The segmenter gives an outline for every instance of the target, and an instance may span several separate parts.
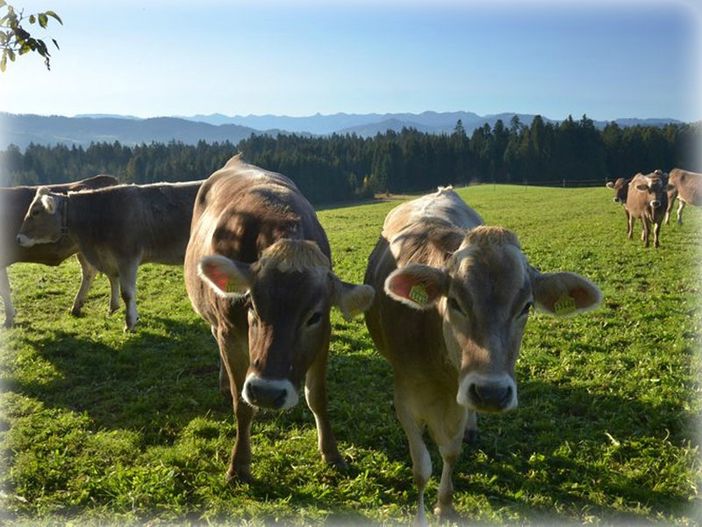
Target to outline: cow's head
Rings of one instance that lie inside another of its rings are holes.
[[[67,199],[65,195],[53,193],[46,187],[39,187],[32,202],[29,207],[17,236],[17,242],[24,247],[30,247],[36,244],[51,243],[57,242],[66,232],[66,209]]]
[[[205,257],[199,263],[199,274],[218,295],[246,302],[248,309],[249,366],[242,392],[243,399],[253,406],[278,409],[286,409],[297,405],[299,389],[308,369],[319,356],[327,353],[330,335],[330,308],[335,305],[347,319],[368,309],[373,301],[374,289],[366,285],[354,285],[343,282],[331,271],[329,260],[312,241],[282,239],[267,248],[253,265],[235,261],[220,255]]]
[[[653,213],[664,211],[667,207],[668,199],[668,192],[675,188],[668,183],[668,175],[659,170],[657,170],[649,174],[645,175],[639,174],[632,182],[637,192],[644,193],[646,196],[647,205]]]
[[[469,231],[459,248],[450,258],[444,268],[413,264],[396,270],[386,278],[385,289],[389,296],[416,309],[437,308],[443,320],[444,337],[449,353],[460,369],[457,401],[471,410],[499,412],[517,407],[517,389],[514,376],[514,369],[527,319],[533,305],[547,313],[558,315],[574,314],[594,308],[600,302],[601,294],[598,288],[585,278],[573,273],[554,273],[542,274],[529,265],[514,234],[503,228],[482,226]]]
[[[613,182],[608,182],[606,186],[611,189],[615,190],[613,201],[623,204],[626,203],[628,191],[628,185],[631,179],[619,178]]]

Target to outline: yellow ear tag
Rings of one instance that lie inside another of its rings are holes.
[[[554,305],[554,310],[556,315],[560,316],[564,316],[572,313],[576,311],[576,306],[575,301],[572,297],[568,295],[563,295]]]
[[[418,304],[423,305],[428,303],[429,297],[424,285],[418,284],[411,287],[409,294],[409,298]]]

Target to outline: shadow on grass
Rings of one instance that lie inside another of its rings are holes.
[[[690,425],[693,416],[679,404],[663,401],[659,405],[602,393],[591,393],[585,388],[527,378],[520,383],[521,408],[504,416],[485,416],[480,419],[481,439],[477,448],[465,448],[455,472],[456,493],[484,494],[497,510],[500,506],[517,509],[526,516],[551,513],[552,503],[567,504],[569,519],[575,509],[617,519],[640,519],[686,509],[689,497],[680,485],[661,491],[654,478],[620,473],[619,465],[635,463],[636,458],[650,456],[651,445],[666,439],[676,446],[683,446],[693,437]],[[219,394],[217,348],[204,324],[157,320],[166,330],[166,336],[143,329],[112,347],[98,340],[88,340],[60,331],[31,343],[44,360],[51,362],[60,375],[48,383],[9,380],[3,388],[41,400],[47,406],[87,413],[96,429],[140,431],[143,445],[170,446],[192,420],[207,414],[217,420],[232,420],[231,408]],[[401,475],[367,474],[383,487],[400,488],[414,494],[406,441],[392,410],[392,377],[389,366],[378,354],[349,353],[332,354],[329,375],[330,410],[332,425],[343,448],[381,452],[390,460],[407,465]],[[291,505],[299,507],[324,505],[336,511],[330,521],[351,522],[364,520],[361,514],[342,503],[340,496],[320,497],[269,481],[249,487],[254,497],[262,499],[291,496]],[[286,413],[260,412],[255,419],[285,428],[296,425],[313,430],[315,421],[303,404]],[[622,516],[618,508],[589,498],[582,485],[591,485],[610,503],[639,503],[651,510]],[[346,334],[338,336],[352,349],[362,349],[367,342]],[[367,468],[352,466],[347,473],[335,475],[331,478],[358,478]],[[536,510],[529,496],[549,496],[544,510]],[[440,461],[434,453],[434,479],[440,473]],[[610,463],[597,458],[605,452],[613,456]],[[652,465],[641,470],[656,470],[658,460],[648,460]],[[612,454],[610,446],[616,441],[622,448]]]

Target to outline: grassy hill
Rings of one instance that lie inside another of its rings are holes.
[[[217,349],[207,327],[193,312],[184,289],[181,268],[150,265],[140,268],[138,298],[141,320],[137,334],[124,334],[122,313],[107,317],[108,289],[105,277],[98,278],[81,319],[67,315],[79,279],[78,265],[72,260],[55,269],[22,263],[11,268],[19,326],[0,334],[2,398],[0,469],[3,524],[225,524],[406,523],[412,520],[416,498],[406,441],[392,410],[390,366],[376,353],[361,318],[349,323],[334,313],[330,375],[330,418],[349,468],[341,474],[325,466],[317,453],[314,420],[304,404],[285,413],[259,412],[252,427],[254,483],[228,487],[223,477],[235,432],[232,413],[217,390]],[[599,311],[573,319],[554,319],[538,313],[530,317],[517,369],[521,407],[505,416],[481,416],[481,439],[477,447],[465,448],[454,475],[456,508],[464,521],[495,523],[660,523],[690,525],[698,522],[697,493],[701,475],[696,420],[700,413],[699,360],[701,317],[699,263],[702,216],[700,210],[686,210],[685,226],[664,226],[660,250],[644,249],[640,240],[626,241],[624,213],[606,189],[550,189],[484,185],[459,191],[487,222],[515,229],[532,264],[544,271],[574,270],[598,283],[606,296]],[[397,201],[321,210],[319,214],[331,240],[336,272],[345,280],[362,281],[367,257],[378,237],[384,216]],[[433,449],[434,475],[426,495],[430,504],[435,499],[441,460]]]

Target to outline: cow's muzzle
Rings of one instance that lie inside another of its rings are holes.
[[[661,206],[661,202],[657,200],[654,200],[650,202],[651,207],[655,209],[660,207]]]
[[[31,247],[35,244],[33,239],[32,239],[28,237],[23,234],[18,234],[16,238],[17,243],[22,247],[27,247],[25,248]]]
[[[515,408],[517,404],[517,388],[513,379],[508,375],[487,375],[471,373],[465,376],[458,387],[457,402],[469,409],[484,412],[501,412]]]
[[[297,392],[291,382],[287,380],[275,379],[274,380],[261,378],[254,374],[249,374],[242,388],[242,396],[246,402],[252,406],[263,408],[281,410],[294,407],[297,403],[299,398]]]

